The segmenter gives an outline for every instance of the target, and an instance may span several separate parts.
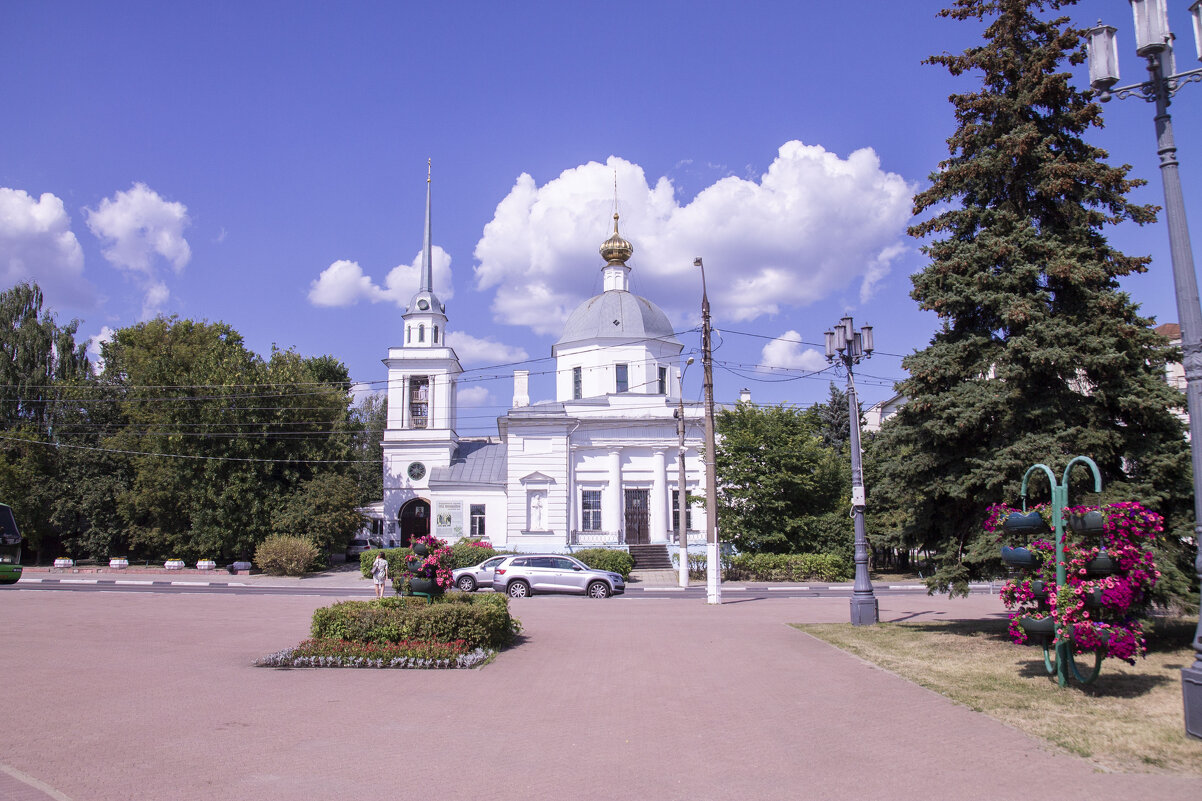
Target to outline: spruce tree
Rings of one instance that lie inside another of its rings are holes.
[[[1083,33],[1049,14],[1073,4],[1074,0],[957,0],[941,17],[987,24],[983,43],[956,55],[943,53],[927,60],[957,76],[980,74],[979,90],[951,96],[958,127],[948,141],[950,154],[914,202],[915,215],[931,215],[911,228],[931,263],[913,277],[912,298],[942,321],[929,346],[902,361],[909,375],[898,388],[910,400],[881,433],[877,501],[904,513],[900,541],[936,551],[939,567],[931,588],[965,593],[968,581],[998,570],[997,545],[986,537],[981,524],[989,504],[1017,501],[1022,474],[1032,464],[1045,463],[1059,476],[1072,455],[1089,455],[1101,468],[1107,500],[1137,500],[1167,515],[1179,530],[1190,525],[1190,467],[1182,424],[1173,412],[1185,399],[1164,381],[1165,359],[1177,357],[1119,286],[1118,278],[1145,271],[1150,259],[1125,255],[1109,245],[1102,229],[1124,221],[1153,222],[1156,208],[1129,203],[1127,193],[1141,182],[1128,178],[1130,166],[1108,166],[1106,153],[1084,140],[1089,128],[1101,126],[1100,107],[1071,85],[1065,65],[1083,62]],[[1070,492],[1071,503],[1094,502],[1082,469]],[[1047,481],[1032,478],[1028,497],[1047,499]]]

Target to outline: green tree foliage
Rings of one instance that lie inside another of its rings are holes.
[[[353,472],[360,490],[359,503],[364,505],[380,500],[383,496],[383,472],[381,468],[383,461],[382,443],[387,421],[387,393],[372,393],[364,396],[351,412],[351,427],[354,432],[353,457],[355,461]]]
[[[316,545],[323,559],[325,554],[344,551],[350,538],[361,528],[365,519],[357,510],[359,503],[359,488],[353,478],[333,471],[323,471],[311,479],[302,483],[284,499],[273,515],[272,526],[276,533],[303,536]]]
[[[734,409],[721,409],[716,422],[719,439],[716,463],[718,495],[718,516],[724,539],[732,541],[740,550],[752,552],[791,553],[841,552],[851,546],[851,527],[845,513],[840,520],[840,506],[847,491],[844,463],[837,451],[822,445],[813,414],[785,406],[759,407],[739,403]]]
[[[50,521],[60,471],[71,462],[51,446],[58,422],[70,405],[62,403],[63,395],[90,375],[85,345],[75,343],[76,321],[60,326],[51,312],[43,309],[43,294],[36,284],[22,283],[0,293],[0,499],[14,508],[29,549],[35,556],[57,544],[57,533]]]
[[[304,358],[291,351],[274,351],[267,362],[245,347],[241,337],[227,325],[161,318],[119,330],[102,349],[104,370],[98,381],[103,389],[119,392],[127,422],[104,440],[109,449],[131,452],[132,480],[118,502],[128,532],[131,550],[150,556],[175,555],[187,559],[209,556],[224,560],[249,557],[272,529],[272,517],[320,470],[345,471],[350,452],[349,383],[345,367],[330,357]]]
[[[1129,167],[1108,166],[1105,153],[1083,140],[1088,129],[1101,126],[1100,107],[1071,85],[1064,65],[1083,61],[1081,32],[1046,14],[1073,4],[1068,0],[958,0],[940,15],[958,21],[987,22],[983,43],[957,55],[945,53],[928,59],[956,76],[980,75],[979,90],[951,96],[958,126],[949,141],[950,156],[915,200],[915,214],[932,213],[909,232],[922,240],[931,264],[913,277],[912,297],[943,323],[927,347],[902,361],[909,375],[898,387],[910,400],[881,433],[879,499],[905,515],[898,528],[904,544],[938,551],[939,569],[931,586],[961,592],[969,579],[997,569],[996,547],[985,536],[981,525],[988,504],[1017,499],[1020,479],[1028,466],[1044,462],[1059,471],[1072,455],[1087,454],[1098,463],[1108,488],[1105,499],[1136,500],[1162,513],[1180,531],[1192,505],[1189,462],[1181,424],[1172,412],[1184,399],[1163,380],[1165,360],[1175,356],[1117,284],[1120,277],[1145,271],[1148,259],[1126,256],[1109,245],[1101,229],[1125,221],[1151,223],[1155,209],[1128,203]],[[1082,481],[1070,495],[1078,503],[1094,502]],[[1034,493],[1047,492],[1043,481],[1032,480]]]

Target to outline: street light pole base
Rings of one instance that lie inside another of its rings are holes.
[[[1184,709],[1186,733],[1190,736],[1202,739],[1202,669],[1192,666],[1182,670],[1182,684],[1184,700]]]
[[[878,600],[873,596],[868,597],[853,597],[850,602],[851,622],[854,626],[878,624],[879,618]]]

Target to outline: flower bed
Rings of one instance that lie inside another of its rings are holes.
[[[1163,532],[1162,517],[1136,503],[1128,502],[1098,507],[1070,507],[1063,510],[1066,518],[1100,510],[1105,520],[1102,533],[1065,531],[1063,547],[1066,584],[1056,589],[1055,540],[1045,537],[1025,545],[1035,557],[1033,567],[1008,581],[999,594],[1010,614],[1010,634],[1015,643],[1026,644],[1029,640],[1021,619],[1052,617],[1058,630],[1071,636],[1075,653],[1096,652],[1132,663],[1146,652],[1141,619],[1147,611],[1151,589],[1159,578],[1150,547],[1156,535]],[[1004,539],[1001,521],[1014,510],[999,504],[991,508],[984,527]],[[1050,516],[1049,508],[1035,507],[1045,518]],[[1112,562],[1113,572],[1103,573],[1106,561]],[[1039,593],[1039,581],[1045,586],[1045,593]]]
[[[472,667],[487,659],[492,653],[482,648],[470,649],[463,640],[446,643],[411,641],[392,643],[369,643],[331,639],[309,639],[295,647],[272,654],[257,661],[255,666],[270,667],[325,667],[437,669]]]

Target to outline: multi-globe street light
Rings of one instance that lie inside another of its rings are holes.
[[[825,332],[826,359],[832,363],[837,357],[846,369],[849,416],[849,429],[852,470],[852,513],[854,528],[854,548],[855,578],[850,606],[851,624],[856,625],[873,625],[879,621],[879,608],[868,573],[868,548],[864,519],[866,496],[863,482],[860,441],[860,416],[853,376],[853,366],[871,355],[874,349],[872,327],[864,325],[858,333],[854,329],[852,316],[842,318],[832,331]]]
[[[1133,12],[1137,54],[1147,60],[1148,81],[1115,88],[1119,75],[1116,29],[1100,22],[1086,34],[1091,87],[1103,103],[1115,98],[1136,97],[1156,104],[1157,144],[1165,196],[1165,211],[1169,234],[1171,261],[1180,328],[1190,428],[1195,517],[1195,545],[1202,545],[1202,372],[1202,316],[1170,116],[1168,110],[1173,95],[1187,83],[1202,81],[1202,68],[1177,72],[1165,0],[1129,0]],[[1186,732],[1202,739],[1202,614],[1194,638],[1195,662],[1182,672]],[[1202,61],[1202,0],[1196,0],[1190,7],[1198,58]],[[1195,560],[1195,570],[1202,581],[1202,547]]]

